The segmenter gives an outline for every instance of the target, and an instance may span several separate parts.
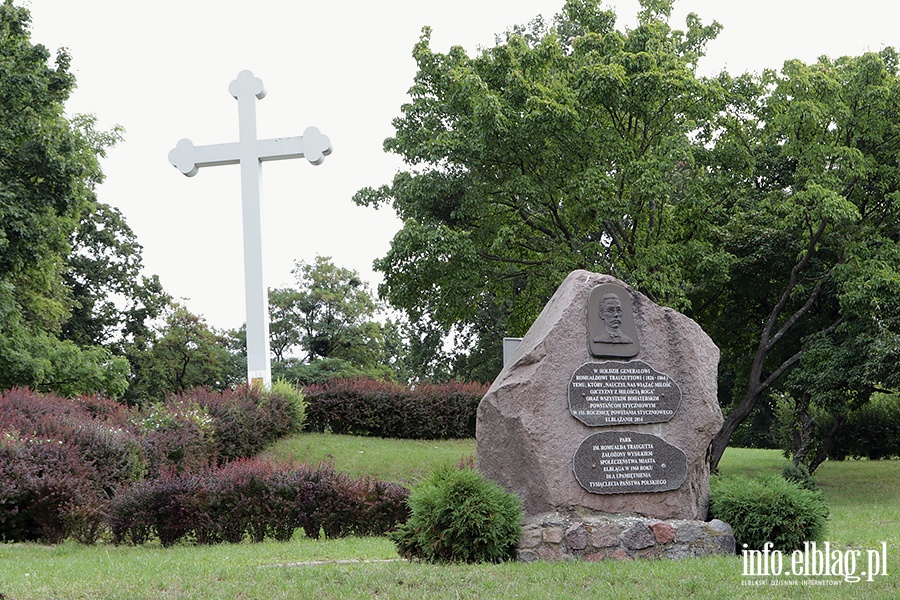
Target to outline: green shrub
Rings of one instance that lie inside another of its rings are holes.
[[[274,380],[270,388],[265,394],[265,398],[276,398],[289,409],[290,421],[287,423],[288,429],[286,433],[293,433],[300,432],[305,425],[306,417],[307,403],[301,390],[295,387],[285,379],[282,378]]]
[[[782,468],[781,476],[786,480],[795,484],[804,489],[814,491],[819,490],[808,469],[802,465],[796,465],[789,463]]]
[[[857,410],[850,413],[837,434],[834,445],[829,453],[829,458],[840,460],[847,458],[867,458],[872,460],[887,459],[900,457],[900,394],[874,394],[872,400]]]
[[[498,562],[512,558],[521,532],[522,507],[520,499],[493,482],[487,480],[474,470],[446,467],[438,470],[428,479],[415,486],[411,492],[408,501],[411,511],[411,517],[389,536],[397,545],[399,554],[408,559],[419,559],[434,562]]]
[[[715,477],[711,480],[710,517],[717,518],[730,524],[733,528],[738,549],[743,548],[745,543],[750,550],[762,549],[765,542],[772,542],[775,549],[788,552],[801,548],[804,541],[820,541],[825,531],[828,509],[820,492],[809,490],[778,476],[754,479],[740,476]]]

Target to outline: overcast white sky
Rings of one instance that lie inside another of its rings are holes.
[[[225,3],[213,0],[158,0],[144,4],[113,0],[15,0],[32,11],[32,40],[50,48],[68,47],[79,86],[67,106],[67,112],[96,114],[102,128],[123,125],[126,136],[102,164],[107,179],[98,191],[99,200],[120,208],[142,245],[147,274],[158,274],[166,290],[218,329],[238,327],[244,322],[243,263],[239,167],[229,166],[202,169],[194,178],[186,178],[167,162],[167,153],[183,137],[198,145],[237,141],[237,103],[228,92],[228,84],[245,68],[263,80],[268,96],[256,104],[259,138],[298,136],[311,124],[330,137],[334,150],[320,167],[301,159],[264,164],[263,212],[265,273],[270,288],[291,285],[294,260],[312,261],[316,255],[331,256],[337,265],[355,269],[375,287],[380,277],[372,271],[372,261],[385,254],[399,223],[390,210],[359,208],[350,199],[359,188],[387,184],[402,165],[397,157],[382,152],[382,141],[393,133],[390,121],[399,114],[416,69],[410,54],[424,24],[433,27],[432,47],[442,52],[459,43],[471,53],[494,44],[494,35],[541,14],[548,20],[561,10],[565,0],[350,0],[320,1],[258,0],[248,3]],[[676,0],[672,24],[683,28],[685,14],[695,11],[704,22],[719,21],[725,27],[700,68],[707,74],[726,68],[731,74],[779,67],[789,57],[812,62],[820,55],[839,56],[900,45],[900,3],[882,1],[758,0],[752,3],[723,0]],[[634,25],[638,0],[612,0],[620,29]]]

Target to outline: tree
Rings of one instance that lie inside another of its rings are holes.
[[[721,246],[734,258],[725,285],[706,286],[701,301],[695,302],[696,316],[723,349],[723,361],[738,374],[730,412],[712,447],[712,467],[716,466],[733,432],[751,413],[759,400],[777,391],[790,393],[795,400],[798,425],[808,418],[810,402],[827,408],[839,428],[841,414],[867,400],[878,385],[897,387],[896,361],[900,350],[900,324],[895,310],[900,304],[900,204],[900,84],[897,52],[890,50],[834,60],[823,57],[813,66],[789,60],[779,74],[772,72],[727,81],[729,108],[716,123],[708,180],[732,220],[722,229]]]
[[[126,345],[148,335],[151,323],[172,300],[164,291],[157,276],[148,277],[141,274],[142,266],[141,247],[131,229],[118,209],[95,201],[82,216],[72,243],[72,251],[67,260],[69,269],[64,275],[64,282],[72,293],[71,315],[62,328],[62,336],[80,345],[109,345],[119,354],[123,354]]]
[[[63,49],[57,53],[54,66],[49,65],[50,54],[44,46],[31,44],[29,31],[30,13],[6,0],[0,7],[0,190],[0,386],[24,385],[70,393],[104,393],[117,396],[124,389],[128,363],[97,346],[80,347],[73,342],[59,339],[63,324],[69,319],[73,293],[64,281],[71,240],[81,219],[95,202],[94,187],[103,179],[98,160],[118,137],[118,132],[96,132],[91,116],[64,117],[63,106],[74,86],[74,77],[69,71],[70,57]]]
[[[385,140],[385,149],[402,156],[411,169],[397,174],[391,185],[360,190],[354,200],[361,205],[390,204],[404,222],[387,255],[375,263],[386,279],[378,291],[394,306],[404,310],[413,324],[429,324],[464,336],[467,353],[456,361],[469,377],[490,380],[500,368],[502,336],[523,335],[565,275],[581,267],[616,275],[659,302],[682,308],[689,306],[692,281],[723,279],[725,258],[705,241],[710,219],[701,216],[717,212],[701,183],[692,133],[717,114],[723,100],[720,83],[696,76],[696,62],[720,26],[705,26],[691,14],[685,32],[674,30],[667,24],[672,2],[645,0],[638,27],[625,33],[614,30],[615,14],[599,9],[596,0],[569,0],[551,29],[538,19],[529,27],[509,31],[504,41],[472,58],[457,46],[444,55],[431,50],[428,27],[412,53],[419,67],[403,115],[394,121],[396,136]]]
[[[220,390],[234,386],[244,379],[243,368],[232,357],[229,340],[222,334],[210,328],[201,317],[194,314],[179,304],[172,304],[167,312],[165,325],[146,342],[146,348],[130,356],[135,366],[135,372],[127,398],[130,403],[140,404],[148,400],[152,401],[196,387]]]
[[[453,357],[444,346],[444,337],[441,328],[427,322],[420,322],[414,325],[402,314],[393,319],[385,322],[383,332],[385,340],[387,356],[391,358],[390,365],[394,372],[398,381],[406,383],[427,382],[437,383],[450,381],[452,377],[452,367]]]
[[[291,350],[300,347],[302,340],[302,325],[301,304],[303,297],[300,291],[290,288],[270,289],[268,295],[270,323],[270,348],[275,362],[284,362],[288,357]]]
[[[271,347],[276,361],[273,371],[290,379],[296,379],[306,382],[333,375],[368,375],[391,378],[390,358],[386,353],[384,326],[374,319],[378,306],[367,286],[356,271],[335,266],[329,257],[318,256],[312,264],[297,261],[293,272],[297,281],[297,288],[272,289],[269,294]],[[303,360],[290,354],[298,351],[303,353]]]
[[[66,396],[97,393],[113,398],[122,397],[128,385],[127,378],[130,372],[129,363],[124,359],[113,355],[108,349],[98,346],[80,347],[68,340],[61,341],[47,334],[29,334],[19,327],[7,328],[0,340],[0,388],[5,389],[26,385],[41,393],[53,392]]]
[[[298,261],[293,271],[299,287],[299,308],[301,336],[301,346],[308,358],[345,358],[353,354],[355,348],[365,341],[365,325],[373,316],[377,306],[366,285],[359,277],[357,272],[335,266],[329,257],[317,256],[313,265]]]
[[[689,14],[684,32],[669,27],[672,1],[644,0],[636,29],[615,31],[615,16],[590,0],[569,0],[551,28],[538,21],[510,32],[497,45],[472,58],[456,46],[445,55],[431,51],[427,27],[413,52],[419,70],[386,149],[402,156],[409,167],[388,185],[360,190],[354,200],[363,205],[391,205],[404,222],[387,255],[375,263],[386,279],[378,291],[394,306],[405,311],[413,325],[457,332],[468,340],[467,358],[484,357],[477,366],[459,360],[460,368],[492,378],[500,366],[500,352],[490,350],[504,334],[522,335],[567,273],[580,267],[619,277],[655,301],[688,313],[708,331],[721,349],[720,399],[729,415],[711,450],[714,469],[732,435],[762,400],[788,392],[798,399],[798,420],[808,401],[830,407],[833,415],[862,402],[879,386],[895,389],[898,348],[898,227],[900,91],[895,50],[809,64],[789,60],[780,73],[703,78],[696,75],[697,61],[719,29]]]

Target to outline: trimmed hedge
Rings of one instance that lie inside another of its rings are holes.
[[[302,528],[308,537],[340,537],[348,535],[383,535],[408,517],[406,502],[408,491],[398,484],[386,483],[369,478],[354,479],[334,471],[330,465],[300,466],[241,459],[221,468],[200,473],[168,474],[157,480],[141,482],[113,500],[110,511],[110,525],[115,543],[141,544],[155,534],[165,547],[183,541],[192,541],[199,544],[238,543],[247,539],[258,543],[266,539],[289,540],[297,528]]]
[[[335,380],[307,387],[303,390],[307,401],[307,428],[313,431],[343,434],[408,439],[449,439],[474,437],[477,406],[489,387],[484,384],[469,383],[427,384],[410,388],[391,382],[358,378]]]
[[[321,529],[325,536],[333,538],[352,535],[361,536],[379,536],[391,531],[410,516],[408,502],[409,490],[400,484],[385,482],[369,476],[354,478],[344,473],[332,472],[331,478],[318,496],[318,505],[313,513],[315,524],[321,524]],[[307,536],[316,537],[307,530]]]

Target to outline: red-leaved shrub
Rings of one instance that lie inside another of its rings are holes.
[[[143,480],[120,492],[110,504],[108,522],[113,538],[113,542],[117,545],[125,543],[140,545],[148,541],[154,533],[156,507],[154,505],[151,495],[154,489],[154,483],[150,480]]]
[[[176,398],[163,403],[153,404],[143,409],[135,416],[134,421],[141,436],[140,441],[148,461],[148,476],[155,479],[168,472],[182,473],[197,472],[216,463],[216,444],[213,422],[207,411],[196,403]]]
[[[99,534],[107,501],[123,488],[144,475],[146,463],[137,435],[130,428],[127,409],[110,400],[94,397],[66,398],[36,393],[27,389],[16,388],[0,392],[0,520],[0,537],[11,540],[41,540],[53,542],[69,537],[88,542],[93,541]]]
[[[238,460],[209,473],[205,479],[207,502],[205,513],[197,516],[205,521],[204,525],[208,535],[204,542],[211,543],[221,541],[231,543],[240,543],[247,534],[255,542],[260,542],[265,539],[268,527],[269,513],[270,481],[276,468],[272,463],[253,460]]]
[[[154,481],[144,481],[119,495],[110,504],[110,525],[115,543],[144,543],[154,532],[165,547],[184,540],[204,544],[225,542],[236,543],[249,539],[257,543],[266,539],[289,540],[297,528],[302,528],[307,536],[315,538],[324,533],[328,538],[350,535],[379,535],[394,528],[408,516],[405,500],[408,492],[401,485],[381,482],[371,478],[354,479],[334,472],[330,464],[322,464],[312,467],[304,465],[278,464],[255,460],[237,460],[223,467],[197,473],[167,474]]]
[[[293,400],[283,393],[279,393],[279,387],[275,386],[272,391],[263,391],[256,387],[243,386],[235,390],[213,391],[198,388],[189,391],[169,402],[186,402],[203,408],[212,420],[212,425],[215,432],[216,454],[220,465],[240,458],[252,457],[264,449],[267,445],[299,428],[298,418]]]
[[[314,539],[319,537],[322,526],[319,508],[332,486],[335,478],[335,472],[331,463],[321,463],[313,467],[286,464],[274,472],[269,482],[270,488],[268,534],[274,539],[281,541],[289,540],[297,528],[302,528],[306,536]]]
[[[351,535],[367,536],[372,535],[382,535],[406,520],[409,516],[409,511],[406,501],[410,491],[399,484],[380,481],[368,476],[353,478],[344,473],[336,473],[329,488],[323,491],[316,514],[318,520],[326,537],[336,538]]]
[[[49,438],[16,437],[7,432],[0,434],[0,539],[7,541],[42,541],[55,544],[70,536],[86,543],[95,541],[103,521],[103,509],[105,502],[92,477],[94,471],[83,459],[76,447],[60,440]]]
[[[269,463],[250,458],[275,439],[300,428],[307,406],[299,391],[280,383],[267,392],[247,387],[225,392],[192,391],[140,409],[131,409],[98,397],[61,398],[18,388],[0,393],[0,540],[58,542],[70,537],[89,544],[108,526],[115,543],[143,544],[155,535],[165,547],[184,541],[199,543],[287,540],[301,527],[308,537],[381,534],[397,526],[406,516],[406,488],[367,477],[356,479],[335,472],[331,463],[314,466]],[[402,395],[391,401],[398,405]]]
[[[29,439],[51,439],[75,446],[92,471],[90,476],[96,485],[107,497],[111,497],[122,486],[141,478],[145,474],[146,464],[138,437],[130,426],[127,410],[113,401],[92,397],[62,398],[51,395],[38,394],[26,389],[12,389],[0,394],[0,430],[6,431],[8,435],[20,435]]]

